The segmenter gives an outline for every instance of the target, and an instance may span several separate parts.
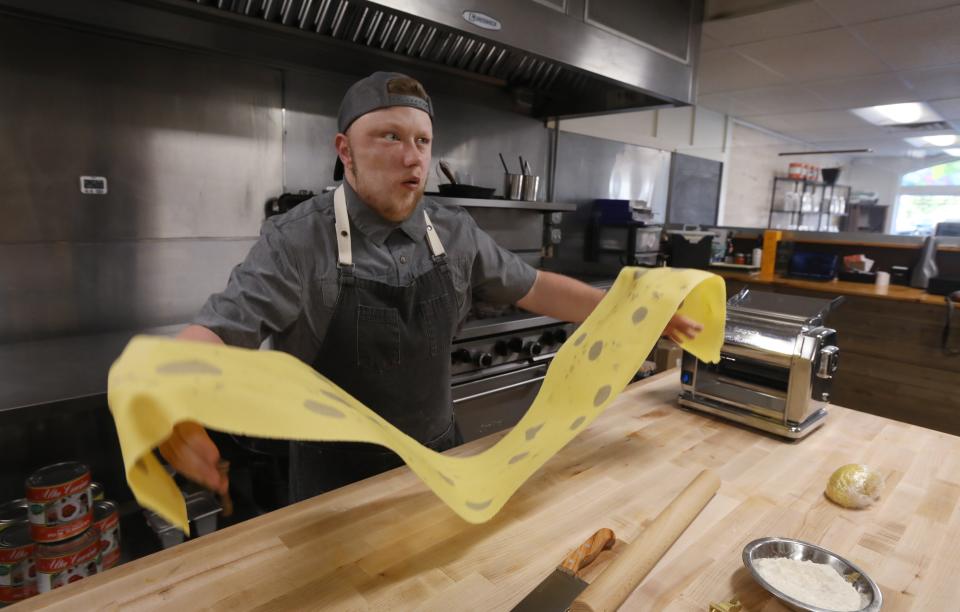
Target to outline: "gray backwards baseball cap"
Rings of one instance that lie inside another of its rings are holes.
[[[376,72],[353,84],[347,91],[342,100],[338,115],[338,133],[344,133],[354,121],[363,115],[379,109],[396,106],[406,106],[418,109],[427,113],[433,119],[433,108],[429,97],[425,99],[412,95],[398,94],[389,92],[388,86],[392,80],[399,78],[411,78],[398,72]],[[336,162],[334,174],[334,180],[342,180],[344,171],[343,163],[338,156]]]

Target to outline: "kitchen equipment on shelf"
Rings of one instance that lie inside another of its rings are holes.
[[[438,191],[441,196],[486,199],[492,197],[496,188],[491,188],[461,183],[458,179],[456,174],[445,160],[438,160],[437,173],[445,176],[451,183],[438,184]]]
[[[491,188],[473,185],[457,184],[438,184],[438,191],[442,196],[449,197],[456,197],[486,199],[491,198],[495,192],[495,188]]]
[[[524,193],[523,188],[525,175],[508,173],[504,175],[504,198],[510,200],[522,200]]]
[[[822,176],[823,182],[829,185],[834,185],[838,178],[841,170],[838,166],[833,168],[822,168],[820,171]]]
[[[687,268],[708,269],[711,258],[712,242],[715,236],[712,232],[691,230],[668,230],[671,267]]]
[[[536,175],[528,174],[523,176],[522,195],[522,200],[527,201],[536,201],[538,194],[540,181],[540,177]]]
[[[719,364],[704,364],[688,353],[683,356],[681,375],[682,390],[680,404],[789,438],[803,438],[825,422],[832,383],[839,361],[836,330],[822,326],[827,313],[841,302],[842,297],[831,300],[744,290],[728,300],[725,339]]]
[[[265,217],[270,217],[276,215],[285,213],[304,201],[314,197],[314,192],[307,190],[301,190],[296,193],[285,193],[277,197],[269,199],[265,205]]]
[[[892,284],[908,286],[911,274],[911,269],[907,266],[894,265],[890,267],[891,282]]]
[[[655,266],[659,263],[660,243],[662,227],[653,223],[654,213],[648,202],[641,200],[611,199],[594,199],[588,240],[585,245],[587,249],[586,261],[600,261],[604,253],[619,255],[619,265],[634,265]]]
[[[792,277],[814,280],[828,281],[834,279],[837,275],[839,256],[833,254],[797,251],[793,253],[788,264],[788,275]]]
[[[931,279],[938,276],[938,267],[936,262],[937,240],[936,236],[927,236],[924,242],[918,263],[913,267],[913,271],[910,282],[910,287],[927,289]]]

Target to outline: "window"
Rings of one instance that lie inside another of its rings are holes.
[[[960,160],[919,169],[902,176],[894,226],[894,232],[898,234],[931,234],[938,223],[946,221],[960,221]]]

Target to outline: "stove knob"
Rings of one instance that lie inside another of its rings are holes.
[[[532,342],[523,347],[523,352],[527,355],[533,357],[539,356],[541,354],[543,346],[540,342]]]
[[[509,354],[510,350],[506,341],[500,340],[495,343],[494,347],[494,351],[497,355],[501,356],[505,356]]]
[[[482,352],[478,352],[474,358],[474,362],[477,366],[482,367],[488,367],[492,365],[493,361],[493,357],[490,353]]]
[[[522,338],[514,337],[509,340],[507,346],[510,352],[515,353],[520,353],[524,347]]]
[[[465,363],[472,363],[472,356],[469,350],[460,348],[462,349],[458,349],[451,354],[451,360],[452,364]]]
[[[542,345],[547,346],[551,345],[555,343],[554,337],[554,333],[551,331],[545,331],[541,336],[539,341]]]
[[[553,338],[555,343],[561,344],[567,340],[567,334],[565,330],[561,328],[562,329],[556,329],[553,333]]]

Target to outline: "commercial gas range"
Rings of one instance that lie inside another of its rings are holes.
[[[521,419],[538,393],[550,362],[563,343],[571,336],[578,325],[525,312],[513,306],[499,307],[477,304],[454,339],[451,353],[452,395],[457,421],[465,441],[470,441],[513,426]],[[613,281],[597,281],[589,284],[602,289],[609,288]]]

